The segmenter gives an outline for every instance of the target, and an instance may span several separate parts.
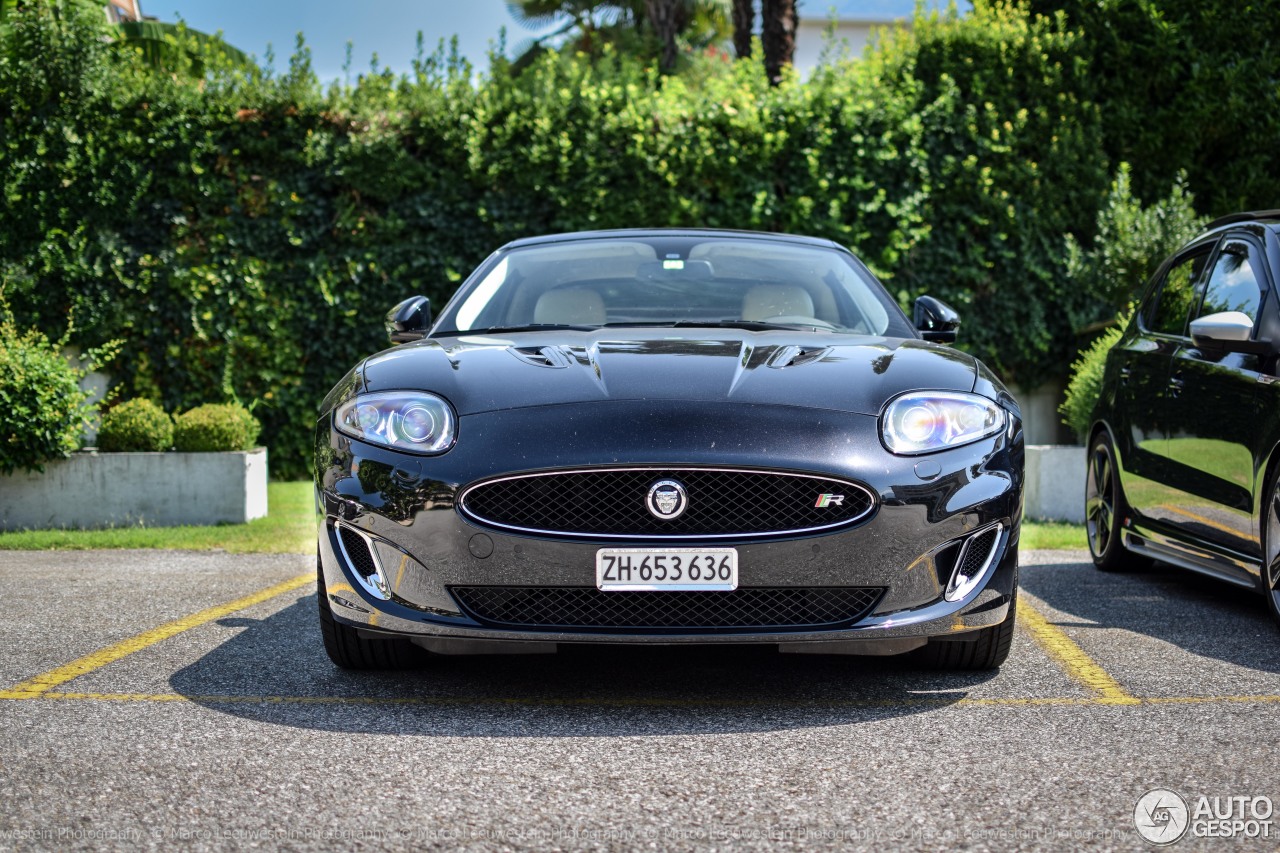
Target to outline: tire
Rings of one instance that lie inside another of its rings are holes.
[[[972,639],[964,640],[931,641],[919,651],[919,661],[929,668],[957,671],[978,671],[996,669],[1007,660],[1011,647],[1015,625],[1017,590],[1015,577],[1015,585],[1008,612],[1004,620],[998,624],[972,632]]]
[[[1262,509],[1263,550],[1264,556],[1260,574],[1262,589],[1268,610],[1276,624],[1280,627],[1280,471],[1272,479],[1268,493],[1268,500]]]
[[[356,629],[337,621],[333,616],[327,593],[323,571],[318,558],[317,563],[317,594],[320,630],[325,651],[332,662],[340,668],[359,671],[378,670],[401,670],[420,666],[426,656],[423,652],[406,640],[392,639],[370,639],[361,637]]]
[[[1141,567],[1148,561],[1128,552],[1123,545],[1121,535],[1122,523],[1129,510],[1123,494],[1115,460],[1114,448],[1107,433],[1099,432],[1090,443],[1087,460],[1085,498],[1086,534],[1093,563],[1099,570],[1113,572],[1130,570]]]

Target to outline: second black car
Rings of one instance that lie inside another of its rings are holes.
[[[1112,571],[1141,558],[1153,558],[1264,592],[1271,614],[1280,620],[1280,366],[1280,308],[1276,288],[1280,275],[1280,210],[1224,216],[1164,262],[1152,279],[1127,330],[1108,355],[1101,394],[1088,443],[1086,512],[1090,549],[1097,567]]]

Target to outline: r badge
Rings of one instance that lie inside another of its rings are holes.
[[[820,494],[814,506],[817,508],[822,508],[832,506],[842,506],[845,496],[841,494]]]

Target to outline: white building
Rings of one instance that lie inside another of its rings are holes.
[[[859,57],[878,31],[896,26],[910,26],[915,8],[915,0],[798,0],[798,18],[794,65],[803,77],[808,77],[817,66],[828,43],[828,32],[834,26],[832,44],[835,57],[844,56]],[[971,5],[966,2],[957,2],[958,7],[966,12]],[[931,7],[941,7],[946,5],[935,0],[926,4]]]

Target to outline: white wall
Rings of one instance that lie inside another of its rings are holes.
[[[825,18],[802,18],[797,25],[794,65],[802,77],[808,77],[818,65],[824,48],[827,43],[826,34],[831,22]],[[877,30],[896,25],[893,20],[840,19],[837,23],[834,34],[835,54],[830,58],[848,57],[859,58]],[[909,19],[903,19],[901,23],[909,25]]]

